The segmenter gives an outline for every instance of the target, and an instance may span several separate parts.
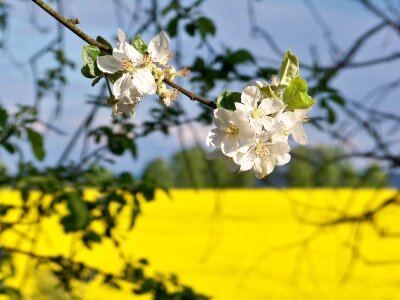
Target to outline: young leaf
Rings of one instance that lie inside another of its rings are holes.
[[[298,59],[296,55],[292,54],[291,50],[289,49],[286,53],[282,61],[279,72],[280,84],[279,83],[280,88],[284,88],[287,87],[292,79],[299,76],[299,63]]]
[[[45,151],[43,145],[43,139],[42,135],[30,128],[26,128],[26,130],[28,137],[29,142],[30,142],[33,153],[38,160],[41,161],[44,159],[45,155]]]
[[[147,51],[147,47],[148,47],[141,37],[140,34],[138,34],[133,38],[131,43],[133,47],[141,53],[143,54],[144,53]]]
[[[85,45],[82,49],[82,60],[83,66],[81,70],[81,73],[86,77],[90,78],[94,78],[100,75],[101,75],[101,71],[98,69],[97,64],[97,57],[101,54],[100,49],[94,46]]]
[[[286,105],[287,103],[287,108],[292,109],[305,109],[310,107],[315,104],[315,100],[310,97],[307,92],[308,91],[307,82],[303,79],[296,77],[291,80],[288,86],[283,94],[283,100]]]
[[[234,110],[236,109],[235,104],[235,102],[240,102],[241,97],[241,93],[237,92],[233,92],[225,91],[218,97],[217,102],[217,108],[224,108],[230,110]]]
[[[258,87],[262,95],[266,98],[279,98],[272,89],[269,85],[265,85],[267,86]]]

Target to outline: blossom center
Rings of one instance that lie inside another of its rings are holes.
[[[149,54],[145,54],[143,57],[143,61],[142,63],[144,67],[150,66],[153,62],[153,61],[150,55]]]
[[[226,132],[228,136],[233,137],[237,137],[239,133],[239,129],[236,125],[232,124],[227,128],[225,129],[225,133]]]
[[[281,135],[286,137],[287,136],[289,135],[289,131],[287,127],[285,126],[284,126],[281,131]]]
[[[251,114],[251,116],[253,119],[257,119],[261,117],[263,113],[262,109],[258,108],[254,110],[253,110]]]
[[[259,143],[261,144],[257,144],[255,148],[256,155],[261,158],[264,159],[268,156],[270,152],[269,151],[267,144],[263,143]]]
[[[125,57],[121,60],[123,65],[123,66],[125,70],[129,72],[133,72],[135,68],[134,69],[134,65],[131,59],[127,57]]]

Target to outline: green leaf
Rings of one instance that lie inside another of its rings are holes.
[[[173,18],[172,18],[169,22],[166,29],[170,36],[172,37],[176,36],[178,29],[178,23],[180,18],[181,17],[177,16]]]
[[[286,53],[282,61],[279,72],[280,84],[279,83],[280,88],[284,88],[287,87],[292,79],[299,76],[299,63],[298,59],[296,55],[292,54],[291,50],[289,49]]]
[[[193,23],[188,23],[187,25],[186,23],[185,29],[187,33],[191,36],[194,36],[196,29],[197,28],[195,24]]]
[[[213,35],[215,35],[216,31],[216,28],[213,22],[209,19],[205,17],[201,17],[197,19],[197,22],[201,37],[203,38],[201,39],[205,39],[208,34]]]
[[[330,107],[326,108],[328,109],[328,120],[330,124],[334,124],[336,121],[336,114],[334,110]]]
[[[310,97],[307,92],[308,91],[307,82],[303,79],[296,77],[291,80],[288,86],[283,94],[283,100],[286,105],[287,103],[287,108],[292,109],[305,109],[310,107],[315,104],[315,100]]]
[[[8,117],[8,113],[7,112],[4,108],[0,107],[0,127],[4,127],[6,125]]]
[[[148,47],[141,37],[140,34],[138,34],[133,38],[131,43],[133,47],[141,53],[143,54],[144,53],[147,51],[147,47]]]
[[[7,152],[12,154],[15,153],[16,149],[14,144],[8,142],[4,142],[1,144]]]
[[[267,98],[279,98],[268,84],[267,86],[259,87],[259,89],[262,95]]]
[[[81,70],[81,73],[86,77],[90,78],[94,78],[102,74],[102,72],[98,69],[97,64],[97,57],[101,54],[100,49],[94,46],[85,45],[82,49],[82,60],[83,66]]]
[[[228,91],[225,91],[218,97],[217,102],[217,108],[224,108],[230,110],[236,110],[235,103],[236,102],[240,102],[241,98],[241,93],[237,92],[232,92],[232,93]]]
[[[113,48],[111,44],[104,38],[100,36],[97,36],[96,41],[106,46],[107,46],[112,49]],[[105,50],[100,50],[102,55],[109,55],[110,53],[103,51]]]
[[[330,96],[331,100],[332,100],[338,104],[342,106],[344,106],[346,102],[344,98],[338,95],[332,95]]]
[[[65,232],[75,231],[86,228],[90,221],[90,217],[88,208],[86,204],[82,199],[78,193],[74,192],[68,192],[63,195],[67,203],[67,207],[69,211],[69,214],[61,219],[61,223],[64,227]]]
[[[26,130],[28,137],[29,142],[30,142],[33,153],[38,160],[41,161],[44,159],[45,155],[45,151],[43,145],[43,138],[41,134],[37,132],[30,128],[26,128]]]
[[[98,76],[92,81],[91,86],[93,87],[94,86],[101,80],[102,76]]]

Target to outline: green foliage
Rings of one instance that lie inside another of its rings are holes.
[[[217,98],[216,105],[217,103],[217,108],[224,108],[230,110],[236,110],[235,104],[236,102],[240,102],[241,98],[241,93],[237,92],[233,92],[225,91]]]
[[[35,156],[39,161],[43,160],[45,156],[45,152],[43,144],[43,138],[41,134],[30,128],[26,128],[28,139],[31,145],[32,150]]]
[[[236,174],[228,171],[222,160],[206,160],[204,151],[198,147],[193,148],[176,152],[172,157],[169,163],[167,163],[161,159],[156,159],[148,164],[143,175],[143,180],[150,179],[155,180],[158,184],[167,185],[172,188],[174,187],[183,188],[217,188],[240,187],[251,187],[255,185],[255,178],[249,172]]]
[[[299,76],[299,62],[297,56],[292,53],[289,49],[285,54],[285,55],[282,61],[279,72],[280,84],[279,83],[280,88],[284,88],[288,87],[292,79],[293,79]]]
[[[69,214],[65,216],[61,219],[61,224],[63,225],[65,232],[76,231],[84,229],[89,225],[90,221],[90,216],[88,208],[86,204],[80,195],[76,192],[66,192],[58,197],[57,201],[66,201]]]
[[[81,70],[82,75],[83,75],[88,78],[94,78],[102,74],[100,70],[98,69],[97,64],[97,58],[101,53],[100,49],[95,46],[84,45],[82,49],[82,62],[83,66]]]
[[[288,167],[288,171],[285,175],[289,187],[371,187],[376,188],[388,186],[388,176],[379,165],[373,164],[369,166],[363,171],[357,171],[350,161],[342,159],[338,160],[337,158],[343,155],[343,151],[325,146],[311,147],[304,147],[302,146],[292,150],[292,160]]]
[[[147,45],[143,40],[140,35],[140,33],[133,38],[131,43],[133,47],[141,53],[144,54],[146,51],[147,53]]]
[[[307,82],[303,79],[296,77],[291,80],[288,86],[283,94],[283,100],[289,109],[305,109],[310,107],[315,104],[315,100],[308,95],[308,91]]]
[[[142,176],[144,181],[150,180],[156,183],[157,185],[162,186],[166,188],[169,188],[173,186],[173,176],[172,169],[166,163],[163,159],[156,159],[147,164]]]

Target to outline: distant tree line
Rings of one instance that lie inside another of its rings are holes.
[[[198,147],[176,152],[169,160],[160,158],[150,161],[145,168],[143,174],[143,179],[152,181],[161,186],[172,188],[208,188],[249,187],[278,186],[315,188],[320,187],[368,187],[373,188],[389,186],[389,176],[378,163],[372,163],[363,168],[357,168],[352,161],[343,159],[344,152],[328,146],[317,146],[315,147],[299,147],[293,150],[292,162],[285,168],[278,168],[264,180],[257,180],[250,173],[246,172],[236,174],[228,172],[222,160],[209,161],[205,158],[204,151]]]

